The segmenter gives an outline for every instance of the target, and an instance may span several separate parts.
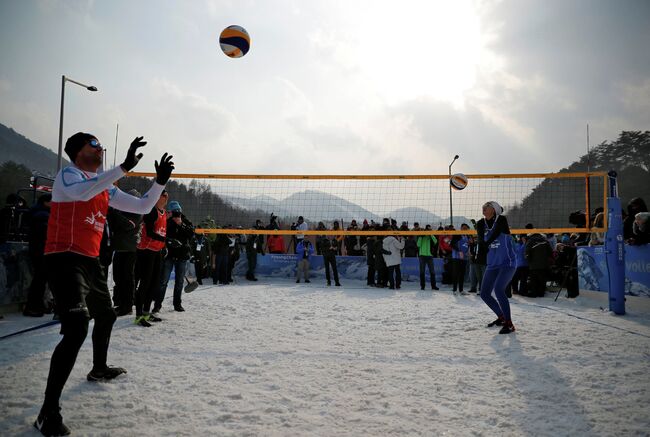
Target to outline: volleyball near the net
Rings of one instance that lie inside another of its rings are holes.
[[[219,40],[221,49],[228,57],[235,58],[240,58],[247,54],[250,48],[250,37],[247,31],[243,27],[236,25],[232,25],[227,27],[221,32]]]
[[[450,183],[452,187],[453,188],[457,190],[462,190],[466,187],[468,183],[468,179],[465,175],[461,173],[457,173],[457,174],[452,175],[450,179]]]

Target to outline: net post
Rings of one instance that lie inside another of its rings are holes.
[[[585,176],[585,199],[586,203],[585,210],[585,226],[589,231],[591,228],[590,204],[590,177],[588,172]]]
[[[605,239],[605,247],[606,259],[609,275],[609,309],[617,315],[621,315],[625,314],[625,297],[624,293],[625,285],[625,250],[623,236],[623,226],[621,202],[617,195],[617,183],[615,171],[610,171],[609,174],[610,195],[607,202],[608,226]]]

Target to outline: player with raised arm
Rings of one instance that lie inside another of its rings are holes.
[[[67,140],[65,150],[73,164],[58,172],[53,185],[51,208],[45,254],[49,284],[56,303],[61,322],[62,339],[56,347],[52,356],[43,405],[34,426],[46,436],[68,435],[71,431],[63,422],[60,412],[59,400],[64,386],[73,368],[79,351],[87,335],[90,318],[95,320],[92,336],[93,346],[93,367],[86,377],[90,381],[110,380],[126,372],[124,368],[107,366],[107,354],[112,328],[116,318],[104,271],[98,259],[101,240],[109,206],[122,211],[141,214],[148,212],[157,201],[174,168],[171,158],[165,152],[160,161],[155,163],[157,179],[148,192],[140,198],[132,196],[115,187],[114,183],[135,167],[143,155],[137,150],[146,144],[141,136],[134,139],[122,164],[103,173],[96,173],[102,164],[103,149],[97,138],[91,134],[78,132]]]

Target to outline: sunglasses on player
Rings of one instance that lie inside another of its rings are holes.
[[[96,139],[92,139],[88,141],[88,143],[91,147],[96,148],[102,148],[102,146],[100,142]]]

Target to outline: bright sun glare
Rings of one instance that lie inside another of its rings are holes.
[[[408,2],[374,3],[359,16],[365,17],[359,26],[358,66],[381,97],[392,103],[424,95],[459,106],[463,105],[464,93],[474,85],[481,58],[483,42],[481,37],[478,14],[473,4],[467,1],[450,2],[434,1],[406,1]]]

